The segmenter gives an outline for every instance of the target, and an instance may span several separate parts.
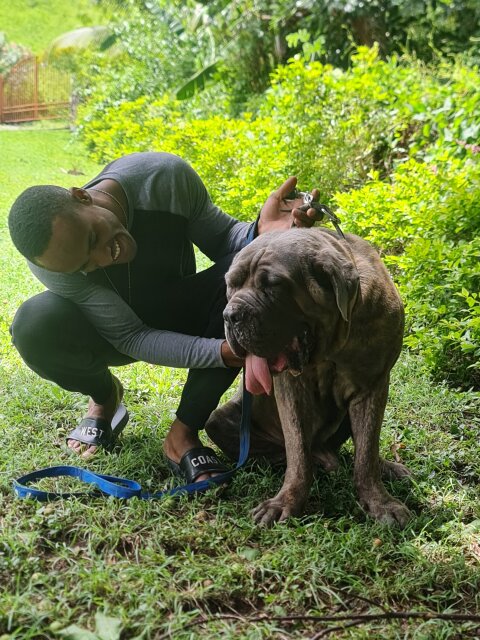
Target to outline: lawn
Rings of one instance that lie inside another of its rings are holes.
[[[34,53],[41,54],[56,37],[64,33],[81,27],[107,24],[115,3],[98,3],[93,0],[75,0],[75,2],[65,2],[65,0],[15,0],[15,2],[0,2],[0,30],[7,36],[8,42],[20,44],[26,47]]]
[[[480,461],[478,395],[456,392],[426,379],[417,360],[405,352],[394,370],[391,394],[382,435],[382,454],[390,458],[396,456],[413,470],[414,480],[388,483],[389,492],[405,501],[415,515],[406,530],[390,529],[371,521],[360,509],[352,490],[351,447],[345,449],[340,470],[329,476],[317,474],[305,517],[265,530],[254,526],[249,512],[260,500],[275,493],[282,476],[267,467],[251,466],[238,473],[228,489],[192,499],[123,502],[113,499],[84,497],[43,504],[15,498],[11,479],[34,469],[55,464],[78,464],[103,473],[135,478],[148,490],[160,489],[172,482],[162,454],[162,438],[176,408],[185,372],[141,364],[119,369],[132,419],[113,455],[101,453],[87,464],[72,457],[64,445],[65,434],[78,422],[86,405],[86,399],[59,389],[31,374],[9,343],[8,326],[20,301],[40,289],[10,245],[5,223],[9,206],[22,189],[34,183],[82,184],[99,169],[64,130],[0,130],[0,255],[2,274],[0,324],[1,389],[0,430],[4,452],[0,464],[0,640],[70,638],[89,640],[189,638],[377,638],[452,639],[480,637],[480,623],[460,618],[478,614],[480,607]],[[340,619],[322,620],[326,615]]]

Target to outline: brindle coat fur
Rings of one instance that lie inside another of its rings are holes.
[[[241,357],[247,352],[274,360],[278,353],[286,351],[291,369],[273,375],[273,395],[253,396],[251,456],[265,456],[275,462],[287,461],[283,485],[277,495],[261,503],[253,512],[257,523],[268,524],[301,514],[307,500],[313,477],[313,464],[317,462],[330,472],[338,463],[337,452],[342,443],[352,435],[355,447],[354,480],[360,501],[367,513],[382,522],[404,526],[411,515],[407,507],[389,494],[382,483],[381,476],[402,477],[410,474],[404,465],[383,460],[379,455],[379,436],[388,395],[389,375],[401,349],[404,323],[403,305],[389,274],[373,248],[361,238],[348,234],[345,240],[323,228],[268,233],[260,236],[237,255],[226,277],[228,303],[224,314],[227,338],[232,349]],[[215,411],[207,424],[207,434],[231,457],[238,455],[238,429],[241,411],[241,393]]]

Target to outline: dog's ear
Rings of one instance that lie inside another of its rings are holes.
[[[321,305],[325,299],[325,289],[332,288],[335,295],[337,305],[344,321],[348,322],[357,297],[359,285],[359,274],[354,264],[340,253],[323,250],[313,257],[310,263],[309,274],[307,285],[309,292],[313,299]]]

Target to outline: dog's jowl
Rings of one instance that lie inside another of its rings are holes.
[[[314,465],[319,464],[330,471],[338,464],[337,451],[350,436],[355,444],[354,481],[361,504],[370,515],[382,522],[404,526],[411,514],[404,504],[390,495],[383,485],[381,474],[400,478],[410,473],[403,465],[381,459],[379,453],[379,436],[387,400],[390,372],[400,352],[403,337],[404,317],[402,302],[386,269],[373,248],[358,236],[348,235],[344,239],[324,227],[263,234],[242,250],[235,259],[227,275],[228,304],[224,314],[227,339],[234,353],[246,359],[246,386],[255,395],[252,410],[251,457],[265,457],[276,463],[287,462],[283,485],[277,495],[261,503],[254,511],[255,520],[264,525],[302,513],[311,487]],[[238,434],[241,411],[241,393],[215,411],[207,424],[208,435],[233,459],[238,454]]]

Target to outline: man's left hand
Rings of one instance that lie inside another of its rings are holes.
[[[310,228],[317,220],[321,220],[323,216],[313,208],[308,209],[306,212],[298,210],[304,203],[302,198],[287,201],[286,197],[294,191],[297,183],[297,177],[290,177],[276,191],[272,192],[261,210],[258,225],[258,234],[264,233],[270,231],[276,231],[289,229],[293,226]],[[311,193],[314,199],[318,199],[319,191],[315,188]]]

